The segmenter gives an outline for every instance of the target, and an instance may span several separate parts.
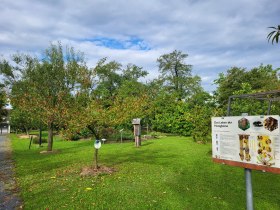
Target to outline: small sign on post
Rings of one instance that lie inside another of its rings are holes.
[[[139,118],[135,118],[137,119],[133,119],[132,122],[132,123],[134,127],[134,132],[135,142],[135,146],[137,147],[141,146],[141,125],[140,123],[141,119]]]
[[[97,170],[99,166],[98,165],[98,151],[101,147],[101,143],[100,140],[95,140],[94,145],[95,149],[94,158],[95,162],[94,160],[94,168]]]

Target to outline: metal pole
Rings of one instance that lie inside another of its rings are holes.
[[[268,110],[267,115],[270,115],[271,108],[272,102],[272,100],[269,100]]]
[[[227,116],[230,116],[231,106],[231,97],[229,97],[228,102],[227,112]]]
[[[94,166],[95,169],[98,169],[98,149],[95,149],[95,156],[94,154],[95,158],[93,159],[95,159]]]
[[[249,169],[245,168],[245,172],[246,188],[246,196],[247,210],[253,210],[253,197],[252,184],[251,173],[251,169]]]
[[[246,196],[247,210],[253,210],[253,199],[252,182],[251,176],[252,172],[251,169],[245,168],[244,170],[245,174],[246,190]],[[249,114],[245,113],[242,113],[242,116],[246,116]]]

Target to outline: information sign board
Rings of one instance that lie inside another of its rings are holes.
[[[212,155],[214,162],[222,163],[230,165],[276,173],[280,173],[280,138],[279,119],[279,115],[271,115],[267,116],[244,116],[222,117],[212,117]]]

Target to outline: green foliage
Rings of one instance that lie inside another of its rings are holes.
[[[211,140],[211,117],[220,116],[222,116],[223,110],[218,108],[212,107],[209,103],[207,107],[207,105],[197,105],[191,109],[191,111],[185,114],[186,119],[191,123],[192,123],[193,127],[191,131],[191,135],[194,141],[197,142],[206,143]]]
[[[126,67],[126,69],[123,69],[122,74],[122,79],[126,81],[132,81],[136,82],[139,78],[144,77],[148,75],[148,72],[144,70],[141,70],[144,68],[140,67],[139,67],[133,64],[128,64]]]
[[[28,134],[30,129],[34,127],[35,127],[35,122],[32,117],[31,113],[27,112],[28,111],[21,110],[15,107],[11,110],[10,114],[10,118],[11,128],[15,130],[19,130],[24,131]]]
[[[155,110],[154,111],[154,117],[151,121],[152,126],[153,130],[154,130],[167,133],[172,133],[187,136],[189,136],[191,132],[192,126],[192,124],[185,119],[184,114],[189,111],[188,104],[182,101],[177,101],[172,97],[167,95],[164,97],[159,97],[156,102],[155,100],[153,106]]]
[[[184,61],[188,55],[183,53],[180,51],[175,50],[171,53],[162,55],[157,60],[159,66],[160,78],[167,91],[170,93],[175,94],[177,99],[181,100],[186,98],[193,94],[193,91],[197,89],[201,89],[200,84],[201,79],[197,76],[193,77],[191,72],[192,66],[187,64],[186,65]]]
[[[79,133],[79,134],[81,137],[82,138],[87,138],[91,136],[92,134],[88,128],[86,128],[82,129]]]
[[[87,128],[83,128],[80,130],[76,129],[72,129],[74,130],[67,128],[69,129],[63,130],[63,128],[60,132],[60,133],[66,140],[75,141],[77,140],[84,139],[91,137],[93,135],[91,131]]]
[[[93,71],[94,75],[96,75],[96,86],[92,94],[95,98],[100,99],[104,102],[104,105],[109,106],[111,105],[111,101],[113,96],[114,96],[116,91],[119,87],[121,83],[121,76],[117,73],[121,68],[121,64],[115,61],[108,62],[106,63],[107,60],[108,59],[104,58],[100,60],[96,66]]]
[[[39,144],[39,140],[40,141],[38,136],[34,136],[32,140],[33,144]],[[40,143],[47,143],[47,138],[42,138],[41,140],[43,141]]]
[[[53,135],[52,135],[54,127],[58,125],[62,125],[65,126],[65,120],[70,118],[75,109],[79,111],[78,100],[80,103],[79,96],[83,97],[85,92],[90,88],[91,82],[90,73],[86,66],[82,53],[76,51],[72,48],[67,47],[64,51],[60,42],[51,45],[45,52],[41,61],[28,55],[24,55],[18,54],[14,55],[11,64],[1,60],[1,73],[4,77],[4,81],[10,87],[11,91],[10,97],[12,105],[21,111],[26,112],[30,116],[37,121],[39,125],[43,123],[48,126],[49,133],[48,146],[48,150],[52,150]]]
[[[279,39],[280,33],[280,25],[276,26],[278,27],[267,27],[273,29],[275,29],[267,35],[268,42],[271,40],[272,45],[273,44],[274,40],[277,44]]]
[[[0,84],[0,115],[2,116],[6,116],[7,114],[5,110],[4,109],[7,104],[7,95],[4,89],[3,85]]]
[[[153,138],[159,138],[166,137],[166,134],[160,132],[152,131],[154,132],[150,132],[149,135]]]
[[[218,103],[220,107],[222,107],[226,110],[227,105],[229,96],[234,95],[236,92],[238,95],[238,91],[243,90],[243,95],[250,92],[245,92],[246,88],[242,86],[245,83],[251,87],[247,90],[251,92],[260,92],[278,89],[280,87],[280,83],[278,75],[278,69],[274,70],[271,65],[261,65],[248,71],[243,68],[234,67],[228,70],[226,74],[223,73],[219,74],[219,78],[215,80],[215,84],[218,86],[215,92],[215,96]]]
[[[114,134],[107,139],[110,140],[115,140],[119,142],[120,142],[122,137],[123,140],[134,140],[134,135],[132,131],[133,130],[128,130],[124,129],[122,132],[122,135],[121,132],[117,131]]]
[[[262,101],[257,100],[253,99],[241,99],[237,98],[237,99],[232,100],[231,107],[231,115],[234,116],[238,116],[242,114],[243,113],[247,113],[250,115],[263,115],[267,114],[268,107],[268,103],[262,100]],[[245,94],[255,93],[250,84],[246,83],[242,83],[241,85],[241,89],[238,91],[236,91],[232,94],[236,95],[240,95]]]

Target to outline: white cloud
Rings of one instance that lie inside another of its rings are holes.
[[[99,59],[103,57],[118,61],[124,64],[131,63],[142,66],[150,72],[149,79],[157,76],[156,59],[161,55],[177,49],[189,54],[186,62],[192,64],[194,73],[202,76],[202,84],[210,91],[215,87],[209,85],[217,76],[219,72],[224,71],[233,66],[238,66],[250,68],[257,66],[261,63],[272,64],[275,68],[279,66],[279,45],[272,45],[267,43],[266,37],[269,32],[268,27],[280,24],[279,20],[280,6],[278,2],[266,0],[256,2],[255,0],[237,0],[233,1],[215,0],[187,0],[176,0],[172,1],[160,0],[143,1],[139,0],[130,1],[122,0],[111,1],[107,0],[83,0],[79,1],[67,0],[48,0],[44,1],[30,0],[13,1],[7,0],[2,0],[0,6],[0,55],[6,56],[18,50],[37,54],[43,51],[52,41],[61,40],[63,44],[70,44],[85,53],[90,66],[94,66]],[[127,49],[109,49],[96,42],[87,41],[97,37],[105,37],[114,39],[124,43]],[[144,41],[137,46],[125,41],[130,39],[136,37]],[[148,46],[151,50],[141,50],[141,45]]]

